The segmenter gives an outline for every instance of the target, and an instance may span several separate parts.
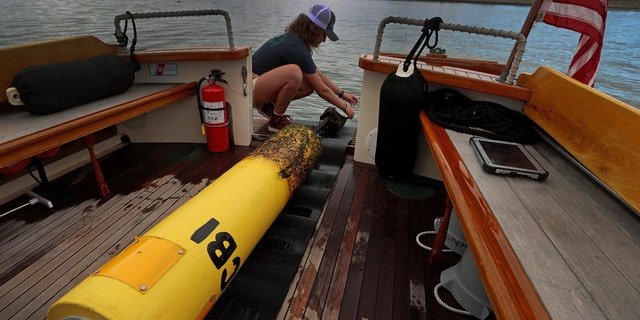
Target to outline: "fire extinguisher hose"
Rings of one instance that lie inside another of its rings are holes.
[[[209,77],[202,77],[198,82],[196,93],[197,102],[197,106],[200,119],[202,136],[203,135],[205,135],[204,119],[202,111],[203,110],[203,106],[201,98],[201,86],[204,81]]]

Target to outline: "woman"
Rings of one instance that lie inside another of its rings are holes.
[[[355,111],[352,106],[360,102],[358,97],[341,89],[335,84],[317,68],[312,58],[312,49],[317,47],[328,38],[333,41],[337,41],[338,37],[333,30],[335,15],[327,6],[319,5],[313,5],[307,14],[301,14],[285,29],[285,33],[269,40],[258,49],[253,55],[252,60],[254,78],[254,105],[262,115],[270,119],[268,127],[270,132],[276,132],[292,122],[292,118],[284,113],[292,100],[298,99],[309,95],[315,91],[324,100],[344,111],[349,119],[354,117]]]

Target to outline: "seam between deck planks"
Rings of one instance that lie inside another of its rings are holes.
[[[165,176],[140,191],[125,196],[112,198],[110,206],[103,205],[92,214],[98,219],[76,233],[77,237],[66,241],[62,245],[72,244],[74,252],[67,251],[61,253],[54,250],[41,259],[46,265],[53,264],[59,272],[52,272],[45,275],[32,276],[42,271],[29,268],[12,280],[18,281],[22,278],[33,279],[41,279],[40,283],[29,281],[16,285],[12,291],[19,290],[22,294],[5,308],[0,313],[2,317],[28,318],[36,314],[45,316],[49,305],[124,248],[132,241],[134,237],[142,233],[206,186],[208,181],[204,180],[199,184],[183,185],[173,177]],[[77,248],[103,234],[113,231],[107,239],[101,239],[97,246]],[[124,212],[120,215],[130,219],[122,219],[113,212],[124,206]],[[36,284],[47,285],[46,289],[42,288]],[[5,301],[0,301],[0,305],[5,305]],[[129,230],[123,234],[120,230]],[[131,229],[123,228],[128,225]],[[93,235],[93,239],[87,239]],[[63,269],[70,265],[69,269]],[[40,264],[36,262],[33,266]],[[37,295],[39,290],[41,294]]]
[[[355,167],[352,181],[356,181],[354,186],[355,190],[353,201],[341,201],[341,207],[349,212],[346,223],[346,227],[342,235],[342,245],[338,251],[337,260],[334,265],[333,276],[331,277],[330,286],[328,291],[324,309],[322,313],[322,319],[337,319],[340,314],[350,264],[352,260],[352,255],[357,238],[360,219],[362,211],[365,188],[360,187],[361,183],[366,185],[368,175],[362,173],[362,169]],[[346,195],[352,193],[342,193]]]
[[[353,173],[354,174],[350,175],[345,187],[345,191],[329,203],[328,210],[337,210],[336,218],[332,226],[330,233],[330,237],[327,239],[324,253],[318,269],[318,274],[314,283],[309,300],[305,317],[312,318],[322,317],[322,313],[327,306],[326,304],[330,287],[333,281],[334,269],[337,263],[338,255],[343,244],[343,236],[349,215],[344,213],[349,211],[350,201],[343,201],[345,195],[351,195],[356,186],[357,179],[353,179],[360,171],[352,167]],[[331,206],[336,206],[336,209],[332,209]]]
[[[342,193],[333,192],[321,216],[314,235],[309,244],[311,250],[307,259],[303,260],[304,266],[299,279],[295,286],[295,290],[292,297],[285,298],[285,306],[289,300],[286,312],[281,311],[280,315],[284,315],[284,319],[301,319],[305,316],[310,300],[327,244],[327,242],[330,237],[331,228],[337,215],[338,210],[329,208],[337,205],[334,202],[339,202],[341,197]],[[334,190],[343,190],[349,181],[348,174],[339,174],[334,186]],[[341,170],[347,170],[353,173],[353,166],[350,164],[345,164]]]
[[[358,311],[358,302],[361,290],[364,273],[364,266],[367,258],[366,255],[369,240],[373,207],[373,200],[375,200],[375,192],[377,185],[377,171],[369,171],[366,175],[361,172],[360,179],[366,178],[366,186],[364,194],[362,204],[360,204],[360,215],[356,238],[354,242],[353,252],[348,271],[348,279],[349,284],[345,286],[342,304],[348,306],[354,306],[350,308],[341,308],[340,313],[340,317],[346,319],[355,319]]]
[[[359,300],[357,317],[358,319],[367,318],[376,318],[375,307],[377,305],[378,285],[382,256],[382,239],[380,236],[383,232],[384,208],[387,198],[378,196],[386,194],[386,186],[383,182],[383,179],[380,179],[377,184],[373,203],[370,234],[369,237],[369,242],[367,246],[367,258],[364,265],[363,283]]]
[[[37,247],[39,251],[43,250],[47,250],[47,244],[50,243],[52,238],[65,237],[65,230],[57,228],[62,225],[69,219],[75,219],[79,220],[84,219],[82,210],[79,217],[75,217],[78,208],[85,208],[96,207],[98,200],[94,199],[82,203],[76,207],[58,211],[54,214],[50,215],[40,223],[34,224],[25,228],[19,228],[19,226],[13,224],[10,232],[2,235],[1,238],[16,237],[8,241],[2,245],[10,248],[0,253],[0,274],[2,274],[2,285],[10,278],[6,279],[11,270],[16,268],[16,261],[20,261],[17,265],[28,264],[29,256],[38,256],[28,249]],[[58,231],[55,235],[52,231]]]
[[[64,274],[63,272],[56,273],[57,268],[61,268],[70,257],[64,255],[68,250],[62,251],[61,247],[69,243],[73,244],[77,243],[83,237],[81,235],[92,229],[91,225],[96,222],[101,223],[93,219],[83,227],[79,229],[74,236],[70,237],[61,244],[52,250],[12,279],[7,284],[11,289],[13,296],[9,297],[9,294],[4,297],[12,300],[11,302],[0,300],[0,304],[6,306],[0,313],[3,318],[20,317],[19,311],[24,310],[33,310],[36,303],[43,304],[47,302],[37,299],[38,295],[46,291],[53,282],[55,282],[57,275]],[[92,215],[99,219],[100,210],[93,210]],[[32,314],[24,314],[21,318],[28,318]],[[28,302],[28,296],[36,297]],[[122,197],[117,197],[116,200],[121,201]],[[110,217],[106,211],[104,217]]]

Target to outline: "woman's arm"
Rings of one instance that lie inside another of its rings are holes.
[[[348,93],[341,89],[336,85],[324,74],[319,70],[317,70],[317,72],[325,85],[326,85],[337,95],[342,99],[348,102],[349,104],[354,105],[358,103],[359,102],[359,98],[355,95],[350,93]]]
[[[340,109],[344,111],[350,120],[355,115],[355,111],[352,106],[359,102],[359,98],[352,94],[344,92],[325,75],[318,70],[313,74],[302,74],[307,82],[320,97]]]

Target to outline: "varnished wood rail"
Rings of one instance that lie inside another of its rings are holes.
[[[482,193],[465,166],[444,128],[438,126],[431,122],[422,110],[420,117],[422,128],[436,162],[442,175],[449,196],[456,210],[457,215],[479,271],[497,318],[502,319],[550,319],[547,312],[509,243],[500,226],[483,197]]]
[[[61,120],[60,125],[53,125],[29,134],[8,138],[0,144],[0,166],[4,166],[20,160],[25,159],[55,147],[82,137],[123,121],[145,113],[185,97],[195,95],[196,82],[179,85],[165,85],[157,92],[120,103],[92,113],[73,116],[66,120]],[[0,119],[0,123],[29,119],[32,123],[37,117],[26,114],[20,114],[13,112],[10,117],[7,113]],[[124,94],[135,94],[135,90]],[[109,102],[109,97],[101,102]],[[56,114],[55,116],[63,117],[63,114]],[[39,118],[41,122],[48,119]]]

